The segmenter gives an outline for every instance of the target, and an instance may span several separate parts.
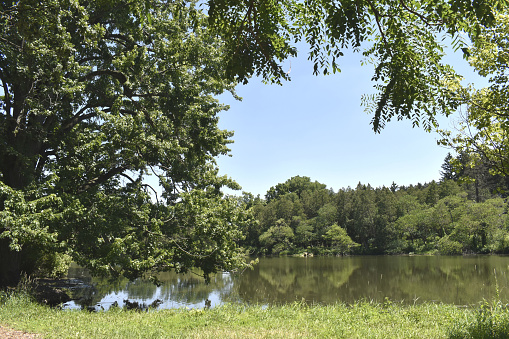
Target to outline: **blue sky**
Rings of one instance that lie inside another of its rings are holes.
[[[361,105],[361,95],[373,92],[371,80],[373,69],[371,65],[360,66],[362,56],[358,54],[346,54],[341,64],[342,73],[328,76],[312,76],[313,65],[306,60],[306,54],[301,52],[301,57],[291,60],[291,80],[281,86],[264,84],[258,79],[252,79],[249,84],[237,87],[237,93],[244,99],[239,103],[230,94],[219,97],[221,101],[230,105],[230,110],[220,114],[220,128],[235,131],[231,147],[231,157],[219,157],[218,162],[221,174],[226,174],[238,182],[244,191],[263,196],[270,187],[297,175],[306,176],[325,184],[336,191],[349,186],[354,187],[360,182],[374,186],[390,186],[393,181],[400,186],[440,180],[440,168],[449,150],[436,145],[438,134],[425,132],[419,128],[412,128],[410,121],[391,121],[379,134],[375,134],[370,123],[372,117],[366,113]],[[474,74],[460,56],[452,56],[451,61],[464,74]],[[454,117],[448,119],[441,117],[440,122],[442,128],[451,128]],[[471,82],[478,79],[468,75],[467,79]],[[285,68],[290,68],[290,62],[286,60]]]

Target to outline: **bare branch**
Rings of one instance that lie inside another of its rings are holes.
[[[85,111],[89,109],[95,107],[91,105],[86,105],[76,113],[73,117],[66,121],[62,122],[62,130],[64,131],[68,131],[70,130],[80,122],[93,117],[97,116],[97,113],[90,113],[82,115]]]
[[[153,192],[155,195],[157,204],[159,204],[158,194],[156,190],[150,185],[145,183],[146,184],[141,185],[146,188],[150,188]]]
[[[217,250],[217,248],[207,255],[201,255],[193,254],[187,251],[181,247],[175,239],[168,239],[177,246],[181,251],[190,256],[195,258],[202,259],[209,257]]]
[[[106,39],[114,41],[121,44],[125,47],[131,47],[135,45],[134,40],[125,35],[119,34],[115,34],[111,33],[113,34],[106,34],[104,37],[104,39]]]
[[[119,109],[119,112],[122,114],[126,115],[137,116],[138,114],[139,113],[133,110],[125,109]],[[107,113],[113,112],[111,108],[107,108],[102,110]]]

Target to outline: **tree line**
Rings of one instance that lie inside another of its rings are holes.
[[[323,184],[304,176],[296,176],[269,189],[264,198],[246,192],[241,199],[244,205],[252,211],[255,220],[243,228],[244,239],[240,243],[252,254],[300,254],[305,253],[340,255],[347,254],[387,254],[420,253],[458,254],[469,253],[509,253],[509,228],[506,199],[509,186],[506,178],[490,174],[488,167],[478,166],[474,168],[467,167],[468,155],[462,154],[454,158],[449,154],[444,161],[441,181],[399,187],[395,182],[389,187],[376,187],[360,183],[354,188],[349,187],[334,191]],[[454,171],[453,160],[463,162],[462,170]]]

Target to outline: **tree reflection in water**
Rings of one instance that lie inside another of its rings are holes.
[[[67,303],[63,308],[85,308],[108,309],[112,304],[124,306],[124,300],[148,305],[157,300],[161,300],[157,308],[161,309],[168,308],[188,307],[193,308],[204,307],[207,300],[212,307],[222,302],[222,295],[228,294],[233,284],[231,276],[227,273],[217,274],[211,277],[211,283],[207,285],[202,277],[193,273],[179,274],[172,272],[161,273],[158,277],[162,284],[158,287],[150,281],[142,279],[131,281],[124,279],[113,280],[101,278],[93,278],[88,275],[87,271],[76,266],[72,266],[68,274],[68,278],[78,278],[86,281],[86,288],[77,289],[73,291],[73,302]]]
[[[499,297],[503,302],[509,301],[509,257],[499,256],[446,257],[441,256],[371,256],[365,257],[325,257],[303,258],[289,257],[261,258],[259,264],[241,274],[218,274],[212,277],[209,285],[205,284],[204,279],[191,273],[178,275],[172,272],[163,273],[158,277],[163,284],[158,287],[148,281],[139,279],[132,282],[121,280],[113,282],[105,279],[91,278],[81,269],[73,266],[68,277],[79,278],[92,288],[75,289],[74,296],[77,300],[66,307],[85,307],[100,305],[106,309],[116,301],[121,307],[126,299],[147,305],[159,299],[163,302],[157,308],[177,308],[181,307],[202,308],[209,302],[212,307],[225,302],[240,302],[248,304],[279,304],[304,301],[308,303],[331,304],[342,302],[351,303],[361,300],[382,302],[387,298],[409,304],[416,302],[426,302],[433,301],[459,305],[475,304],[484,299],[488,300]]]

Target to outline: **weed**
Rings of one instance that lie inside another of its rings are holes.
[[[509,313],[507,309],[507,306],[498,301],[490,303],[484,301],[476,311],[473,318],[465,323],[466,322],[457,322],[451,332],[449,337],[452,339],[483,339],[487,338],[494,339],[509,339]]]

